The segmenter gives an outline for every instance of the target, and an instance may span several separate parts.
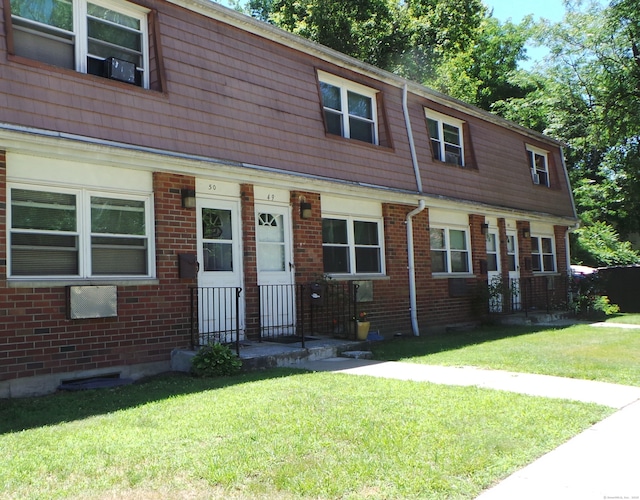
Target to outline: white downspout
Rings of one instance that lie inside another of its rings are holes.
[[[407,85],[405,82],[403,89],[403,97],[402,101],[403,111],[407,131],[411,157],[419,194],[423,192],[421,177],[415,149],[415,145],[408,111],[407,100],[407,94],[408,92]]]
[[[424,210],[426,205],[424,200],[419,200],[419,204],[417,208],[406,215],[407,234],[408,267],[409,279],[410,313],[413,336],[419,336],[419,329],[417,315],[417,299],[415,269],[415,257],[412,218],[416,215]],[[422,183],[419,167],[407,104],[407,98],[408,90],[406,82],[403,87],[403,96],[402,103],[412,162],[418,190],[419,194],[423,192]]]
[[[406,218],[407,234],[408,260],[409,281],[410,303],[410,313],[413,336],[420,336],[417,315],[417,301],[415,268],[414,245],[412,218],[416,215],[424,210],[426,206],[425,201],[421,199],[417,208],[407,214]]]

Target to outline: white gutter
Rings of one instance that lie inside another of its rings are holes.
[[[413,336],[420,336],[417,315],[417,300],[415,268],[414,243],[412,218],[416,215],[424,210],[426,206],[425,201],[421,199],[417,208],[406,215],[407,234],[408,264],[409,278],[410,308],[410,313]]]
[[[403,97],[402,101],[403,111],[407,131],[411,157],[417,184],[417,191],[422,194],[423,190],[422,183],[417,157],[409,115],[407,103],[408,86],[405,82],[403,89]]]

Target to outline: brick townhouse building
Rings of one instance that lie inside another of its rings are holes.
[[[476,108],[216,4],[205,0],[72,0],[68,2],[4,0],[0,44],[0,398],[53,391],[61,381],[104,375],[135,377],[168,370],[171,351],[191,347],[205,333],[235,332],[242,338],[258,338],[267,331],[288,336],[304,326],[307,332],[351,335],[350,315],[364,310],[376,331],[426,335],[435,329],[477,318],[478,308],[503,314],[524,308],[542,308],[565,297],[568,262],[567,233],[577,221],[560,143]],[[319,295],[336,295],[347,312],[307,305],[311,286],[324,286]],[[488,296],[479,293],[493,282],[510,283],[508,291]]]

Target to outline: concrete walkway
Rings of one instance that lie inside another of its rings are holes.
[[[326,371],[463,386],[475,386],[545,397],[569,399],[600,404],[615,408],[617,412],[522,469],[479,496],[477,500],[569,500],[640,499],[640,388],[607,383],[541,375],[526,374],[495,370],[486,370],[470,367],[449,367],[343,358],[299,362],[298,367],[314,371]]]

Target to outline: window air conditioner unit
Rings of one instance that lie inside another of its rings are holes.
[[[136,64],[113,57],[110,57],[105,60],[105,76],[108,78],[132,84],[136,84]]]
[[[532,179],[534,184],[539,185],[540,183],[540,177],[538,173],[532,173]]]

